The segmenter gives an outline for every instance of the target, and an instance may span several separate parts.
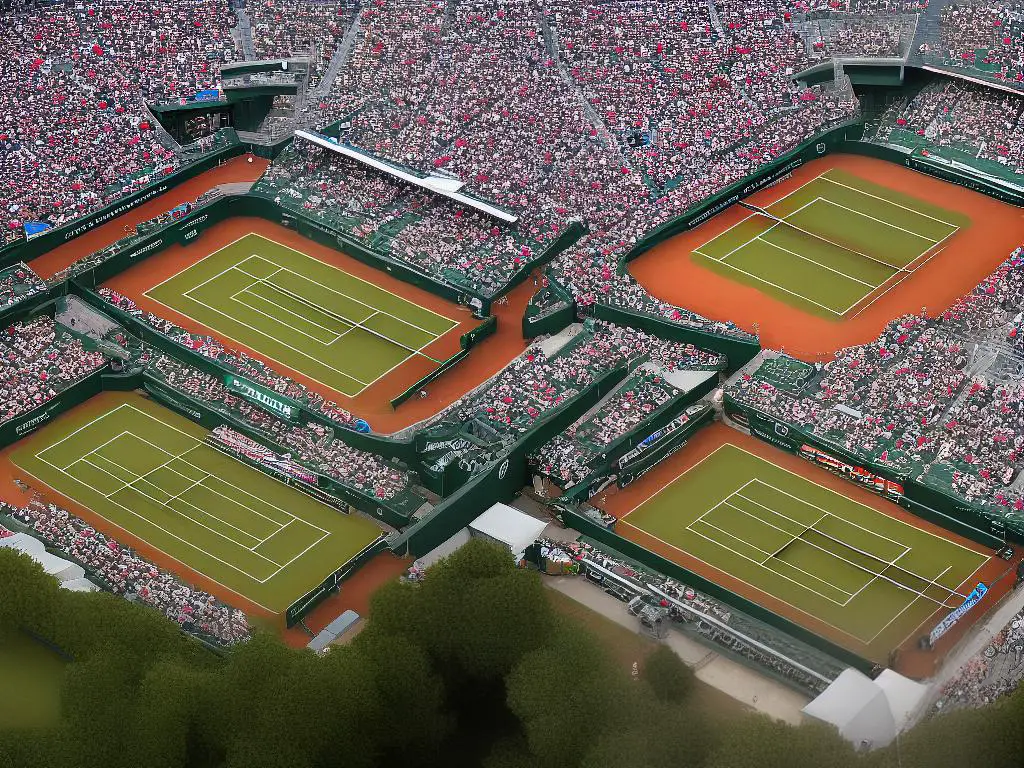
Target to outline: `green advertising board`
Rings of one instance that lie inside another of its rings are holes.
[[[297,422],[301,408],[299,404],[245,378],[232,374],[224,374],[224,385],[229,391],[285,420],[292,422]]]

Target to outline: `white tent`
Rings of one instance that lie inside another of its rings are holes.
[[[0,547],[11,548],[29,555],[41,565],[46,572],[61,582],[84,578],[85,572],[81,566],[51,554],[47,552],[42,542],[24,533],[18,533],[13,536],[0,539]]]
[[[928,690],[927,686],[916,682],[897,673],[890,669],[886,669],[876,678],[875,683],[881,688],[886,697],[896,725],[897,732],[901,732],[913,723],[925,699]]]
[[[887,697],[881,686],[854,668],[846,668],[825,691],[803,708],[805,717],[834,725],[842,736],[859,748],[870,749],[884,747],[893,741],[897,732],[896,722]]]
[[[70,591],[77,592],[91,592],[100,591],[100,587],[95,584],[86,578],[70,579],[60,584],[61,587]]]
[[[534,543],[546,527],[546,523],[505,504],[497,503],[469,524],[470,533],[475,537],[484,538],[504,544],[508,546],[517,562],[523,558],[526,548]]]

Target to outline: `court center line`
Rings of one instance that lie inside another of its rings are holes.
[[[805,256],[758,236],[755,240],[759,241],[779,250],[783,251],[803,260],[834,273],[842,277],[868,287],[872,291],[878,288],[878,284],[873,284],[850,275]]]
[[[920,216],[931,219],[948,227],[958,228],[959,226],[935,217],[915,209],[888,199],[836,180],[826,175],[831,171],[827,171],[819,177],[828,182],[843,187],[903,209]]]
[[[931,242],[929,249],[934,246],[937,241],[934,237],[921,234],[897,225],[882,219],[877,218],[854,208],[850,208],[842,204],[836,202],[828,198],[820,198],[821,200],[834,206],[877,222],[884,225],[907,233],[911,235]]]

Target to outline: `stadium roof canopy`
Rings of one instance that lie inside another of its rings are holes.
[[[803,708],[805,717],[834,725],[841,736],[859,748],[872,749],[887,746],[909,723],[919,708],[928,688],[887,669],[875,681],[853,668],[846,668],[825,691]]]
[[[430,175],[424,177],[418,176],[326,136],[305,130],[297,130],[295,136],[311,142],[395,178],[452,200],[465,207],[479,211],[507,223],[516,223],[520,217],[487,202],[461,191],[465,184],[460,180],[446,176]]]

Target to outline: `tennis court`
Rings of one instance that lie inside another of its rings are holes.
[[[726,443],[621,519],[676,551],[686,553],[831,626],[848,639],[867,648],[881,660],[937,612],[947,612],[959,606],[975,585],[974,576],[991,556],[897,519],[792,473],[734,445]]]
[[[20,443],[11,460],[34,478],[186,566],[272,612],[280,613],[383,534],[370,520],[344,514],[204,443],[207,430],[137,395],[123,395],[100,414],[82,407]]]
[[[256,234],[248,234],[145,292],[145,296],[200,324],[344,395],[355,396],[412,357],[423,357],[436,364],[442,362],[428,355],[427,348],[458,325],[458,321],[417,305],[408,300],[307,255]]]
[[[777,201],[761,207],[739,202],[749,210],[749,215],[692,252],[702,263],[808,311],[835,319],[857,315],[939,254],[960,229],[970,224],[970,218],[884,187],[840,169],[828,170]]]

